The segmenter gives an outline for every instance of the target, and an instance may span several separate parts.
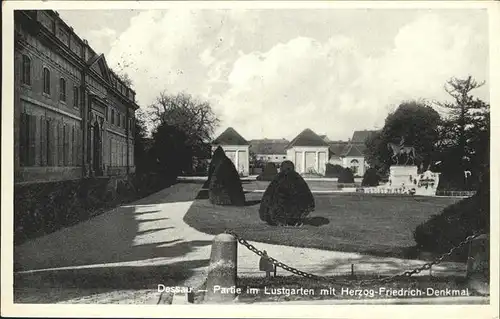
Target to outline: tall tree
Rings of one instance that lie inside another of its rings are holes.
[[[383,129],[379,132],[372,135],[366,142],[367,149],[366,154],[367,161],[371,166],[376,168],[382,173],[386,173],[392,163],[391,158],[391,150],[388,149],[387,144],[392,143],[399,144],[402,138],[404,138],[404,144],[408,146],[414,146],[416,153],[416,159],[415,164],[427,167],[431,161],[435,149],[434,147],[438,137],[438,126],[441,120],[438,112],[421,102],[413,101],[404,102],[392,113],[387,116]]]
[[[458,147],[458,151],[462,159],[469,157],[470,151],[468,148],[468,139],[475,126],[485,125],[489,116],[489,105],[471,95],[471,91],[481,87],[485,82],[478,82],[470,76],[464,79],[452,78],[445,84],[445,90],[452,98],[453,102],[438,102],[437,105],[442,108],[446,115],[441,138],[443,145],[454,146]]]
[[[445,85],[445,90],[452,97],[452,102],[440,102],[436,104],[443,110],[445,118],[440,128],[440,138],[437,146],[440,150],[440,159],[442,163],[443,182],[447,182],[446,187],[459,189],[472,188],[477,188],[482,173],[489,164],[489,143],[490,121],[490,105],[472,95],[472,91],[481,87],[485,82],[478,82],[470,76],[464,79],[451,78]],[[471,177],[465,178],[466,171],[471,171]]]
[[[159,125],[153,133],[153,146],[150,154],[156,159],[160,172],[164,174],[167,177],[176,177],[181,173],[188,172],[191,168],[192,151],[187,142],[187,136],[183,131],[176,127],[165,123]]]
[[[192,148],[194,156],[201,157],[209,156],[211,154],[206,154],[208,149],[207,145],[213,137],[214,132],[218,125],[219,121],[212,108],[209,102],[200,100],[187,93],[169,94],[162,92],[151,106],[152,114],[151,119],[155,125],[165,124],[174,126],[186,135],[186,143]]]

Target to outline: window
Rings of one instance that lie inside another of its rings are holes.
[[[358,160],[354,159],[352,160],[351,160],[350,164],[350,168],[354,175],[356,175],[358,172],[359,163]]]
[[[113,124],[114,126],[115,120],[115,114],[114,109],[111,109],[111,124]]]
[[[76,108],[80,107],[79,106],[79,88],[76,86],[74,86],[73,89],[73,106]]]
[[[51,91],[50,82],[50,73],[49,69],[45,67],[43,70],[43,93],[50,95],[50,89]]]
[[[31,60],[27,55],[23,55],[22,58],[22,83],[27,85],[31,85]]]
[[[121,115],[118,111],[117,113],[117,126],[120,127],[121,125]]]
[[[105,113],[105,117],[106,121],[109,121],[109,115],[108,117],[109,108],[106,108]]]
[[[59,84],[60,88],[60,93],[59,100],[63,102],[67,101],[66,100],[66,82],[64,78],[60,78]]]

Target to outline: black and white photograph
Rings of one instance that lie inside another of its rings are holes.
[[[498,318],[498,247],[498,228],[498,139],[498,117],[491,105],[499,102],[498,41],[494,42],[500,6],[495,1],[440,3],[394,1],[352,2],[147,2],[38,2],[6,1],[3,12],[2,192],[2,315],[21,315],[24,308],[32,315],[91,316],[104,305],[120,306],[111,315],[150,316],[142,310],[165,316],[224,317],[228,316],[315,317],[355,316],[372,318],[403,305],[423,306],[403,313],[407,318],[433,317],[430,307],[447,307],[447,317]]]

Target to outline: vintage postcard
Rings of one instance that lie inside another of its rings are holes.
[[[365,2],[191,2],[5,1],[2,12],[3,57],[2,116],[2,316],[243,317],[326,318],[438,317],[443,318],[498,318],[498,139],[500,1],[454,2],[369,1]]]

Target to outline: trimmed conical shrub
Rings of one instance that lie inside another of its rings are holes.
[[[293,162],[288,160],[286,160],[282,162],[280,168],[280,172],[293,171],[295,171],[295,167]]]
[[[354,182],[354,176],[351,170],[352,169],[346,168],[342,170],[338,178],[338,183],[349,184],[355,183]]]
[[[363,177],[362,184],[362,186],[378,186],[380,181],[380,177],[378,174],[377,170],[374,168],[369,168],[365,173]]]
[[[315,206],[314,198],[305,180],[295,171],[286,171],[278,174],[274,180],[269,185],[263,195],[259,211],[260,219],[271,225],[300,225],[308,214],[314,210]]]
[[[258,181],[271,181],[275,178],[278,173],[277,169],[274,163],[266,163],[266,165],[263,171],[257,178]]]
[[[209,193],[210,203],[218,205],[224,205],[245,206],[245,197],[239,175],[232,161],[224,154],[224,156],[220,158],[210,178]]]
[[[224,157],[226,157],[225,153],[221,146],[218,146],[214,152],[210,163],[208,173],[208,177],[203,186],[203,188],[209,188],[210,184],[210,180],[215,168],[220,160]]]

